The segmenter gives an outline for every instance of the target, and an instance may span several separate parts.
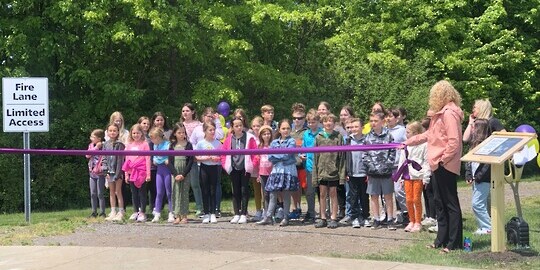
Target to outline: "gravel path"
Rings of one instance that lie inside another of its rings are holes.
[[[221,218],[216,225],[201,224],[199,220],[192,220],[189,224],[178,226],[166,223],[154,224],[150,223],[140,224],[129,223],[121,224],[99,223],[92,223],[70,235],[39,238],[34,241],[34,245],[56,245],[95,246],[108,247],[112,246],[191,249],[206,250],[220,250],[279,253],[306,255],[335,256],[351,257],[357,254],[372,253],[397,249],[403,245],[408,245],[421,239],[401,230],[389,231],[387,229],[373,230],[366,228],[354,229],[350,227],[341,227],[333,230],[325,228],[319,229],[293,221],[291,226],[282,228],[278,226],[259,226],[252,223],[244,224],[232,224],[228,222],[229,218]],[[540,194],[540,181],[520,184],[520,196],[524,198]],[[471,212],[470,205],[471,194],[470,187],[458,190],[463,212]],[[511,187],[505,185],[506,203],[514,203]]]

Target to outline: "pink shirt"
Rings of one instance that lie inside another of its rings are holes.
[[[435,113],[432,117],[429,129],[424,133],[411,137],[405,141],[405,145],[417,145],[426,142],[428,151],[427,158],[432,172],[436,170],[441,162],[445,169],[458,175],[460,174],[461,163],[460,159],[462,152],[462,128],[461,123],[464,117],[462,110],[451,101],[439,111]]]
[[[189,139],[193,131],[197,126],[202,125],[202,123],[201,122],[197,120],[194,120],[190,122],[189,123],[184,121],[183,124],[186,130],[187,138]]]
[[[140,141],[138,142],[131,142],[126,145],[125,150],[128,151],[139,151],[150,150],[148,143],[145,141]],[[150,170],[150,156],[126,156],[125,161],[126,163],[128,160],[132,163],[136,163],[141,159],[146,159],[146,172],[147,178],[150,178],[151,171]]]
[[[272,170],[272,163],[269,161],[268,156],[267,154],[262,154],[260,155],[259,166],[259,175],[266,176],[270,175],[270,174]],[[267,149],[270,147],[263,147],[263,149]]]

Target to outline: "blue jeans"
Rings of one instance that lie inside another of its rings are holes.
[[[491,187],[489,182],[473,182],[472,207],[473,212],[475,216],[479,229],[486,229],[491,230],[491,219],[489,215],[488,208],[488,200],[490,193],[490,189]]]

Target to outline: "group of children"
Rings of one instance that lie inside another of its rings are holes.
[[[176,224],[188,223],[189,203],[189,191],[191,186],[202,223],[217,223],[220,213],[222,169],[231,177],[234,216],[229,222],[242,224],[252,221],[259,225],[274,224],[277,217],[280,226],[287,226],[292,219],[300,219],[302,190],[305,195],[308,209],[301,222],[319,227],[337,228],[341,224],[358,228],[363,226],[378,229],[385,224],[390,231],[403,224],[408,232],[420,232],[423,214],[422,199],[423,192],[426,205],[426,219],[434,219],[434,205],[430,205],[429,190],[430,171],[426,156],[426,143],[405,149],[369,147],[392,143],[401,143],[407,138],[424,132],[429,126],[429,118],[404,125],[405,110],[398,108],[386,111],[380,102],[374,105],[365,126],[349,106],[343,106],[338,117],[332,113],[329,103],[321,102],[317,109],[307,110],[303,104],[295,103],[292,108],[292,121],[284,119],[279,122],[274,121],[274,108],[268,104],[261,108],[261,116],[254,117],[248,126],[247,116],[242,109],[235,110],[228,134],[223,122],[212,108],[205,108],[199,122],[194,107],[188,103],[183,106],[181,120],[169,131],[164,114],[158,112],[150,119],[143,117],[127,131],[123,128],[123,116],[118,112],[112,114],[106,132],[97,128],[91,133],[89,150],[172,150],[176,151],[286,148],[353,145],[366,147],[365,151],[306,153],[219,155],[175,155],[171,156],[125,155],[88,155],[89,162],[92,217],[105,216],[104,187],[109,187],[111,211],[105,220],[120,221],[125,217],[122,190],[123,182],[129,184],[132,193],[133,213],[128,220],[143,222],[147,220],[146,206],[150,205],[153,216],[152,222],[159,222],[166,194],[168,209],[167,221]],[[255,196],[256,213],[250,219],[247,211],[251,188],[252,183]],[[407,173],[396,176],[396,170],[405,166]],[[315,212],[315,194],[318,195],[319,215]],[[100,213],[96,212],[99,200]]]

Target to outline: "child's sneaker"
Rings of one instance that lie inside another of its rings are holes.
[[[107,221],[111,221],[116,217],[117,213],[115,210],[111,210],[110,214],[104,219]]]
[[[137,211],[136,213],[133,213],[129,218],[130,221],[134,221],[137,220],[138,215]]]
[[[361,228],[361,224],[359,219],[357,218],[355,218],[352,222],[352,228]]]
[[[206,214],[204,216],[203,214],[203,218],[202,222],[203,224],[207,224],[210,223],[210,215]]]
[[[325,219],[321,219],[314,225],[316,229],[317,228],[322,228],[327,227],[327,220]]]
[[[373,220],[373,224],[372,222],[371,227],[372,230],[376,230],[380,228],[381,226],[381,221],[379,220]]]
[[[247,222],[247,217],[245,215],[241,215],[238,221],[239,224],[246,224]]]
[[[252,219],[254,220],[252,221],[258,221],[262,220],[263,216],[261,215],[263,215],[263,211],[261,210],[257,210],[255,215]]]
[[[387,226],[388,230],[394,231],[397,230],[396,224],[396,220],[394,219],[389,219],[387,223]]]
[[[240,218],[240,215],[235,215],[230,221],[231,224],[239,223],[238,222]]]
[[[428,228],[428,231],[432,233],[437,233],[438,231],[438,226],[437,224]]]
[[[428,227],[435,226],[436,224],[436,220],[432,218],[428,217],[424,219],[421,223],[421,225]]]
[[[410,232],[414,225],[414,223],[410,222],[404,229],[405,232]]]
[[[112,220],[118,222],[123,221],[124,216],[124,212],[123,211],[119,211],[116,215]]]
[[[160,213],[157,213],[157,211],[154,215],[154,216],[151,222],[154,223],[159,222],[160,218]]]
[[[174,219],[174,215],[171,211],[170,213],[169,211],[168,220],[167,219],[168,223],[170,223],[174,222],[175,218]]]
[[[139,213],[137,217],[137,222],[146,222],[146,215],[143,213]]]
[[[217,223],[217,219],[215,214],[211,214],[210,219],[210,223],[215,224]]]

